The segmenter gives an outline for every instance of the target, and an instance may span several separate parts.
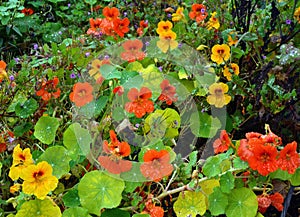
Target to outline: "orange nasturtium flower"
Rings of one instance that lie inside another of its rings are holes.
[[[70,97],[69,95],[71,101],[74,102],[77,107],[81,107],[92,101],[93,101],[93,87],[88,82],[84,82],[84,83],[79,82],[73,85],[73,92],[70,93]]]
[[[144,35],[143,34],[144,29],[148,27],[148,21],[146,21],[142,20],[141,22],[140,20],[139,27],[137,30],[138,35],[140,36]]]
[[[89,20],[90,23],[90,27],[87,32],[88,35],[100,36],[103,32],[102,31],[102,19],[98,18],[95,19],[91,18]]]
[[[227,130],[222,130],[220,134],[220,137],[214,141],[213,145],[214,151],[215,154],[222,153],[228,150],[229,148],[232,144],[230,139],[226,131]]]
[[[121,158],[129,156],[131,151],[129,144],[126,142],[120,142],[117,138],[116,133],[112,130],[110,130],[110,137],[111,141],[109,144],[107,140],[104,140],[103,145],[103,151],[108,154],[110,155],[108,156],[100,156],[99,155],[98,160],[101,166],[105,168],[108,172],[115,174],[119,174],[123,172],[126,172],[130,170],[132,166],[131,162],[127,160],[124,160]]]
[[[238,43],[238,39],[235,33],[234,32],[230,32],[228,36],[228,39],[227,39],[229,46],[236,45]]]
[[[294,15],[295,19],[299,22],[297,23],[300,23],[300,7],[299,7],[295,10]]]
[[[102,12],[106,19],[110,20],[114,20],[118,18],[119,14],[120,14],[118,9],[116,7],[108,8],[110,7],[106,7],[102,10],[104,11]]]
[[[232,74],[239,75],[240,71],[239,73],[239,66],[237,64],[233,63],[232,63],[228,66],[230,67],[225,66],[223,71],[223,75],[227,78],[228,81],[231,81]]]
[[[113,25],[113,29],[120,37],[124,37],[124,34],[130,31],[129,27],[130,21],[128,18],[120,19],[118,18],[113,21],[114,27]]]
[[[158,29],[157,27],[156,32],[160,35],[164,34],[170,31],[171,31],[171,30],[173,26],[173,24],[169,21],[160,21],[158,24]]]
[[[212,47],[212,51],[211,60],[219,64],[223,63],[225,61],[229,60],[230,56],[230,47],[228,45],[224,44],[221,45],[217,44]]]
[[[96,80],[96,83],[100,84],[102,83],[104,79],[102,75],[101,76],[101,72],[100,69],[102,65],[106,64],[110,64],[110,61],[107,59],[102,60],[96,59],[92,61],[91,69],[90,69],[88,73],[92,77]]]
[[[43,161],[35,165],[31,165],[24,169],[24,171],[21,176],[21,177],[24,181],[22,185],[22,189],[24,193],[29,194],[33,194],[39,199],[44,199],[49,192],[54,190],[57,186],[58,182],[58,179],[54,176],[52,174],[52,168],[50,164],[45,161]]]
[[[143,46],[143,42],[137,39],[133,39],[135,40],[128,40],[122,44],[122,48],[123,47],[125,51],[120,54],[121,58],[121,59],[125,60],[129,62],[133,62],[137,60],[142,60],[146,56],[145,53],[141,50]]]
[[[149,99],[152,97],[152,93],[151,90],[146,87],[142,87],[139,92],[136,88],[131,88],[127,95],[130,102],[127,102],[125,105],[125,110],[130,113],[134,113],[137,118],[141,118],[142,117],[147,113],[151,113],[154,109],[154,105],[152,101]]]
[[[209,91],[210,95],[208,96],[207,97],[207,102],[211,105],[213,105],[218,108],[222,108],[223,106],[228,104],[230,102],[231,98],[232,97],[225,93],[229,92],[228,91],[228,85],[221,82],[219,83],[215,83],[210,86],[209,87]]]
[[[172,103],[177,101],[177,97],[175,97],[176,92],[176,88],[173,85],[172,86],[166,78],[165,81],[164,79],[160,85],[162,92],[159,97],[158,100],[163,101],[165,101],[167,105],[171,105]]]
[[[33,163],[32,156],[29,148],[25,148],[23,151],[20,147],[20,144],[19,144],[14,148],[13,153],[13,163],[11,167],[10,166],[9,176],[13,181],[17,180],[21,175],[24,169],[30,165],[34,164]]]
[[[163,177],[168,176],[172,173],[173,169],[173,167],[170,163],[170,156],[168,151],[166,150],[159,150],[161,151],[153,150],[148,150],[144,155],[143,160],[144,158],[144,161],[140,168],[141,173],[148,179],[152,180],[156,182],[160,181]]]
[[[167,31],[169,32],[164,33],[159,36],[159,41],[157,41],[157,47],[164,53],[166,53],[169,49],[172,50],[178,47],[178,42],[174,39],[176,39],[176,33],[171,30]]]
[[[21,14],[22,13],[26,16],[32,15],[34,13],[33,9],[29,8],[25,8],[21,10]]]
[[[206,6],[202,4],[193,4],[192,6],[192,10],[189,14],[189,16],[192,20],[196,20],[197,23],[199,23],[204,20],[207,16],[208,14],[206,10]]]
[[[297,152],[297,144],[294,140],[294,142],[288,144],[280,151],[278,163],[281,169],[284,170],[288,171],[288,173],[293,174],[295,171],[300,165],[300,157],[298,153]]]
[[[260,213],[264,214],[270,205],[274,206],[278,211],[282,211],[283,210],[283,206],[284,198],[280,193],[276,192],[276,193],[269,195],[265,193],[262,194],[257,196],[258,205],[258,209]]]
[[[215,17],[217,13],[216,12],[212,12],[214,13],[211,13],[211,16],[207,24],[207,29],[210,30],[213,28],[215,29],[219,29],[220,25],[219,20]]]
[[[172,14],[172,20],[173,22],[177,22],[183,19],[184,17],[184,12],[183,14],[184,8],[182,7],[178,7],[175,13]]]
[[[6,63],[5,62],[1,60],[0,63],[0,82],[5,78],[7,78],[7,72],[5,71],[6,67]]]
[[[44,101],[48,101],[52,98],[50,97],[59,98],[60,96],[61,91],[60,89],[56,87],[58,85],[59,81],[60,80],[56,77],[53,78],[53,79],[43,83],[40,90],[39,89],[36,93],[37,96],[41,96]]]

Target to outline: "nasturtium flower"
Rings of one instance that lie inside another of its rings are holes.
[[[32,154],[31,156],[30,150],[29,148],[25,148],[23,151],[20,147],[20,144],[19,144],[14,148],[13,153],[13,163],[10,169],[9,173],[9,177],[13,180],[17,180],[21,175],[24,169],[30,165],[34,164],[33,163]]]
[[[171,31],[169,31],[165,33],[160,35],[159,37],[159,41],[157,41],[157,47],[164,53],[166,53],[169,49],[172,50],[178,47],[178,42],[174,39],[176,39],[176,33],[170,30]]]
[[[29,8],[25,8],[21,10],[21,14],[22,13],[26,16],[32,15],[34,13],[33,9]]]
[[[133,39],[135,40],[128,40],[123,43],[122,46],[123,47],[125,51],[120,54],[121,58],[121,59],[125,60],[129,62],[133,62],[137,60],[142,60],[147,55],[141,50],[143,47],[143,42],[137,39]]]
[[[295,10],[294,15],[295,19],[299,22],[297,23],[300,23],[300,7],[299,7]]]
[[[150,99],[152,97],[152,93],[151,90],[146,87],[142,87],[139,92],[136,88],[131,88],[127,95],[130,102],[127,102],[125,105],[125,110],[130,113],[134,113],[137,118],[139,118],[143,117],[146,113],[150,113],[153,112],[154,108],[153,100],[152,102]]]
[[[271,205],[275,207],[278,211],[282,211],[283,210],[283,206],[284,198],[279,192],[276,192],[276,193],[269,195],[269,197],[271,201]]]
[[[139,24],[139,26],[137,30],[138,35],[141,36],[143,35],[144,31],[144,29],[148,27],[148,21],[146,20],[147,21],[141,20]]]
[[[163,217],[164,215],[164,211],[162,207],[158,206],[154,206],[149,212],[150,212],[150,216],[153,217]]]
[[[249,167],[254,170],[257,170],[260,175],[265,176],[272,172],[276,171],[279,167],[277,159],[278,152],[275,146],[267,144],[268,145],[263,145],[259,144],[254,146],[252,151],[253,155],[248,159]]]
[[[148,150],[144,155],[143,160],[144,158],[144,161],[140,168],[141,173],[147,178],[156,182],[160,181],[163,177],[168,176],[172,173],[173,169],[173,167],[170,163],[170,156],[168,151],[164,150],[156,151],[158,150]]]
[[[228,46],[236,45],[238,41],[238,39],[235,33],[234,32],[230,32],[228,36],[227,43],[230,45]]]
[[[93,87],[88,82],[84,82],[84,83],[79,82],[73,85],[73,92],[70,93],[70,97],[69,95],[71,101],[74,102],[77,107],[81,107],[92,101],[93,101]]]
[[[95,19],[91,18],[89,19],[90,27],[87,32],[88,35],[101,36],[103,34],[102,29],[102,19],[98,18]]]
[[[176,89],[173,85],[172,86],[167,79],[163,80],[160,86],[162,90],[162,91],[158,99],[158,100],[163,101],[165,101],[167,105],[171,105],[172,103],[177,101],[176,93]]]
[[[233,63],[232,63],[228,66],[230,67],[225,66],[223,71],[223,75],[227,78],[228,81],[231,81],[232,75],[232,74],[239,75],[240,71],[239,70],[239,66],[237,64]]]
[[[192,6],[192,10],[189,14],[189,16],[192,20],[196,20],[197,23],[199,23],[204,20],[207,16],[208,14],[206,10],[206,6],[202,4],[193,4]]]
[[[224,44],[221,45],[217,44],[212,47],[212,51],[211,60],[219,64],[223,63],[225,61],[229,60],[230,56],[230,47],[228,45]]]
[[[213,105],[218,108],[221,108],[226,105],[230,102],[231,98],[232,97],[225,93],[229,92],[228,91],[228,85],[221,82],[219,83],[215,83],[210,86],[209,87],[209,96],[207,96],[207,102],[211,105]]]
[[[114,94],[118,94],[119,96],[123,95],[124,91],[124,90],[123,86],[118,86],[114,88],[113,91]]]
[[[178,7],[175,13],[172,14],[172,20],[173,22],[177,22],[183,19],[184,17],[184,12],[183,14],[184,8],[182,7]]]
[[[102,12],[106,19],[110,20],[114,20],[118,18],[119,14],[120,14],[118,9],[115,7],[110,8],[108,7],[104,7],[103,11]]]
[[[24,181],[22,185],[22,191],[27,194],[33,194],[39,199],[44,199],[49,192],[54,190],[57,186],[58,182],[58,179],[54,176],[52,174],[52,168],[50,164],[45,161],[43,161],[35,165],[31,165],[24,169],[24,171],[21,176],[21,177]]]
[[[101,84],[104,79],[102,75],[101,76],[101,72],[100,69],[102,65],[106,64],[110,64],[110,63],[109,59],[99,60],[100,59],[96,59],[92,61],[91,69],[90,69],[88,73],[89,73],[89,75],[93,77],[96,81],[96,83]]]
[[[283,170],[285,170],[289,172],[287,173],[293,174],[295,171],[300,165],[300,157],[298,153],[297,152],[297,144],[294,140],[294,142],[288,144],[280,151],[278,163],[280,168]]]
[[[214,141],[213,145],[214,151],[215,154],[222,153],[228,150],[229,148],[232,144],[230,139],[226,131],[224,130],[222,130],[220,134],[220,137]]]
[[[274,206],[278,211],[282,211],[283,210],[283,206],[284,198],[279,192],[276,192],[276,193],[269,195],[265,193],[262,194],[257,196],[258,205],[258,209],[260,213],[264,214],[267,210],[270,205]]]
[[[56,77],[52,78],[54,79],[44,82],[43,83],[40,90],[39,89],[36,93],[37,96],[41,96],[44,101],[49,101],[52,97],[55,98],[59,98],[61,93],[61,91],[57,86],[59,82],[59,79]]]
[[[6,67],[6,63],[2,60],[0,62],[0,81],[4,79],[5,78],[7,78],[7,72],[5,71]]]
[[[21,187],[21,184],[17,183],[15,184],[14,185],[10,187],[10,193],[14,194],[15,193],[19,191]]]
[[[114,24],[113,29],[120,37],[124,37],[124,34],[130,31],[129,27],[130,21],[128,18],[120,19],[118,18],[113,21]]]
[[[158,29],[157,27],[156,32],[160,35],[164,34],[170,31],[171,31],[171,30],[173,26],[173,24],[169,21],[160,21],[158,24]]]
[[[129,144],[126,142],[120,142],[117,138],[117,136],[113,130],[109,130],[111,131],[109,132],[111,141],[109,144],[107,140],[104,140],[103,144],[103,148],[104,152],[109,153],[107,154],[112,154],[118,157],[126,157],[130,155],[130,151],[131,151]]]
[[[119,174],[125,172],[130,171],[132,167],[132,162],[128,160],[125,160],[117,158],[113,156],[99,156],[98,159],[98,161],[102,167],[106,169],[109,172],[113,174]]]
[[[211,16],[207,24],[207,29],[210,30],[213,28],[215,29],[219,29],[220,28],[220,24],[218,19],[215,17],[217,13],[216,12],[212,12],[214,13],[211,13]]]

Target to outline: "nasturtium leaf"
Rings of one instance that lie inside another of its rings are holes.
[[[48,217],[61,217],[62,215],[59,207],[55,204],[50,199],[46,199],[42,200],[36,199],[37,200],[32,200],[24,202],[21,207],[19,211],[17,212],[16,217],[35,217],[39,216]]]
[[[233,189],[228,196],[228,205],[226,209],[225,213],[227,217],[237,217],[235,216],[244,217],[255,217],[257,212],[258,206],[257,196],[255,194],[252,190],[248,188],[242,187],[243,188]]]
[[[220,181],[219,179],[220,185],[220,189],[221,187],[222,192],[226,193],[230,193],[230,191],[234,188],[235,182],[234,184],[235,180],[235,179],[232,173],[230,172],[228,172],[226,173],[220,177]]]
[[[108,64],[105,64],[101,66],[101,73],[104,78],[109,80],[110,79],[116,78],[119,79],[121,78],[122,73],[119,71],[113,66]]]
[[[31,98],[22,103],[18,103],[15,107],[15,111],[16,115],[20,117],[21,118],[26,118],[33,114],[36,110],[38,108],[38,104],[36,100],[32,98]]]
[[[220,185],[219,180],[213,179],[209,179],[199,183],[200,188],[201,186],[201,190],[206,196],[205,200],[206,202],[207,207],[208,205],[208,196],[212,193],[213,193],[215,187],[219,187]]]
[[[53,146],[48,148],[47,148],[43,154],[38,158],[38,162],[45,161],[46,161],[52,166],[53,170],[52,174],[58,178],[58,179],[62,177],[61,176],[69,172],[70,170],[70,168],[69,163],[71,159],[68,155],[68,153],[66,149],[62,146]]]
[[[126,181],[125,181],[125,187],[124,191],[130,193],[131,193],[138,187],[142,186],[143,182]]]
[[[86,174],[80,181],[78,187],[78,192],[80,199],[81,205],[85,208],[89,210],[89,212],[94,214],[99,215],[100,210],[103,208],[113,208],[117,207],[120,203],[122,198],[122,193],[124,189],[125,185],[124,181],[110,176],[103,172],[97,171],[92,171]]]
[[[177,216],[178,217],[184,217],[188,216],[192,217],[196,217],[197,214],[202,215],[205,213],[207,208],[204,194],[201,192],[184,191],[180,193],[177,200],[174,204],[174,210]]]
[[[131,217],[150,217],[150,215],[148,214],[135,214]]]
[[[189,161],[187,165],[185,166],[184,173],[187,175],[191,175],[192,169],[192,167],[195,167],[197,162],[197,157],[198,151],[194,151],[190,153],[189,156]]]
[[[116,208],[114,209],[106,209],[101,215],[101,217],[130,217],[130,216],[129,212],[127,212]]]
[[[148,180],[142,174],[140,170],[140,167],[141,163],[136,162],[132,162],[132,166],[130,170],[126,172],[121,173],[120,177],[124,180],[136,183],[144,182]],[[126,192],[126,189],[125,190]]]
[[[237,157],[233,160],[233,164],[234,168],[239,169],[243,169],[241,170],[246,169],[249,167],[249,166],[247,162],[242,160],[238,157]]]
[[[214,156],[208,157],[203,167],[203,174],[209,178],[213,177],[220,174],[222,172],[221,169],[220,165],[222,161],[218,155]]]
[[[208,199],[209,209],[212,215],[217,216],[225,213],[225,208],[227,207],[228,203],[228,198],[227,194],[223,193],[220,188],[221,187],[216,187],[213,192],[208,197]]]
[[[73,208],[69,208],[64,211],[62,217],[91,217],[91,215],[89,215],[89,213],[87,209],[80,207],[71,207]]]
[[[112,116],[114,121],[120,121],[125,119],[126,118],[124,110],[124,108],[120,107],[114,107],[116,108],[112,109]]]
[[[296,186],[300,185],[300,168],[298,168],[295,172],[291,178],[291,180],[290,180],[292,185]]]
[[[64,133],[63,136],[63,143],[66,148],[67,148],[68,154],[72,159],[73,160],[77,161],[80,159],[80,155],[87,155],[90,151],[90,145],[92,141],[91,135],[90,134],[88,130],[81,127],[79,123],[72,123],[67,129]]]
[[[178,134],[178,130],[180,126],[180,115],[174,109],[168,108],[164,110],[157,109],[154,113],[152,113],[145,119],[144,130],[145,133],[148,133],[149,138],[161,138],[163,137],[171,139],[177,136]]]
[[[215,117],[213,117],[204,112],[200,112],[198,113],[194,113],[192,114],[190,119],[191,123],[191,129],[194,135],[200,137],[207,138],[211,138],[216,135],[217,131],[220,129],[221,125],[221,123],[219,119]]]
[[[78,115],[88,118],[94,118],[100,115],[103,110],[105,107],[108,101],[108,97],[106,96],[101,96],[100,98],[89,103],[78,109]]]
[[[35,126],[34,129],[34,135],[37,139],[43,143],[47,144],[51,144],[54,140],[55,138],[56,132],[59,126],[59,122],[58,119],[54,118],[55,117],[42,116],[38,121]]]
[[[17,104],[24,104],[26,101],[27,100],[26,95],[23,94],[23,93],[19,93],[15,95],[11,103],[7,109],[6,111],[7,113],[14,112],[15,112],[15,108]]]
[[[284,181],[290,179],[291,179],[292,175],[293,174],[290,174],[286,171],[279,169],[277,170],[276,171],[269,174],[270,178],[273,179],[279,179]]]
[[[13,133],[14,131],[14,136],[19,137],[23,136],[23,134],[27,132],[33,127],[32,123],[28,122],[24,122],[19,125],[14,127]]]
[[[62,198],[63,201],[65,206],[68,207],[76,207],[80,205],[79,195],[78,194],[78,190],[76,189],[72,189],[68,191]]]

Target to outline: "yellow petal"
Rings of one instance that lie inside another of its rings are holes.
[[[205,50],[203,49],[208,48],[208,46],[202,44],[200,45],[195,49],[200,50]]]

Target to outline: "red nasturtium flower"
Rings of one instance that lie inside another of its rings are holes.
[[[101,24],[102,26],[102,19],[98,18],[95,19],[91,18],[89,20],[90,23],[90,27],[87,32],[88,35],[93,34],[91,35],[99,36],[103,34]]]
[[[173,167],[170,163],[170,156],[168,151],[164,150],[159,151],[155,150],[148,150],[144,155],[143,160],[144,158],[144,163],[140,166],[140,170],[143,175],[147,178],[156,182],[160,181],[163,177],[168,176],[172,173],[173,169]]]
[[[264,214],[270,205],[271,205],[275,207],[278,211],[282,211],[283,210],[283,206],[282,203],[284,202],[284,198],[283,197],[280,193],[277,192],[271,195],[267,195],[269,194],[264,193],[261,195],[257,196],[258,205],[258,209],[260,213]]]
[[[128,32],[130,31],[128,30],[130,30],[128,26],[129,26],[130,22],[128,18],[123,18],[125,19],[115,19],[113,22],[114,26],[113,29],[120,37],[124,37],[124,34]]]
[[[114,94],[118,94],[120,97],[124,92],[124,90],[123,86],[118,86],[114,88],[113,91]]]
[[[107,140],[106,139],[103,143],[103,151],[108,154],[110,155],[108,156],[100,156],[99,155],[98,160],[101,166],[102,166],[109,172],[115,174],[119,174],[130,170],[132,166],[131,162],[127,160],[124,160],[121,158],[129,156],[131,151],[129,144],[126,142],[120,142],[117,138],[116,133],[112,130],[110,130],[110,137],[111,141],[109,144]]]
[[[206,6],[202,4],[193,4],[192,6],[192,10],[189,14],[189,17],[194,20],[196,20],[197,23],[199,23],[204,20],[207,16],[208,14],[206,10]]]
[[[140,36],[144,35],[143,34],[144,29],[148,27],[148,21],[146,21],[142,20],[141,22],[140,20],[139,27],[137,30],[138,35]]]
[[[216,139],[213,144],[214,152],[215,154],[222,153],[228,150],[229,148],[232,144],[230,139],[226,131],[227,130],[222,130],[220,134],[220,138]]]
[[[7,72],[5,71],[6,67],[6,63],[2,60],[0,60],[0,82],[5,78],[7,78]]]
[[[167,105],[171,105],[172,103],[177,101],[177,97],[175,97],[176,92],[176,88],[173,85],[172,86],[167,79],[163,80],[160,86],[162,90],[162,93],[160,95],[158,99],[161,101],[165,101]]]
[[[280,151],[278,163],[281,169],[283,170],[287,170],[289,172],[287,173],[293,174],[295,171],[300,165],[300,158],[298,153],[297,152],[297,144],[294,140],[294,142],[288,144]]]
[[[125,110],[130,113],[134,113],[137,118],[141,118],[142,117],[147,113],[151,113],[154,109],[154,105],[152,101],[149,99],[152,97],[152,93],[151,90],[145,87],[142,87],[139,92],[136,88],[131,88],[127,95],[130,102],[127,102],[125,105]]]
[[[39,89],[36,93],[37,96],[41,96],[44,101],[48,101],[52,98],[50,97],[59,98],[60,96],[61,91],[60,89],[56,87],[58,85],[59,81],[60,80],[56,77],[53,78],[53,79],[43,83],[40,90]]]
[[[133,39],[135,40],[128,40],[122,44],[122,48],[123,47],[125,51],[120,54],[122,59],[127,61],[129,62],[133,62],[137,60],[141,60],[144,59],[145,55],[145,53],[141,50],[143,46],[143,42],[137,39]]]
[[[118,18],[119,14],[120,14],[118,9],[116,7],[108,8],[110,7],[106,7],[102,10],[104,11],[102,12],[105,17],[109,20],[114,20]]]
[[[26,16],[32,15],[34,13],[33,9],[29,8],[25,8],[21,10],[21,14],[22,13]]]
[[[84,83],[79,82],[73,85],[73,92],[70,93],[70,100],[75,103],[76,106],[81,107],[92,101],[93,101],[93,87],[88,82],[84,82]]]

